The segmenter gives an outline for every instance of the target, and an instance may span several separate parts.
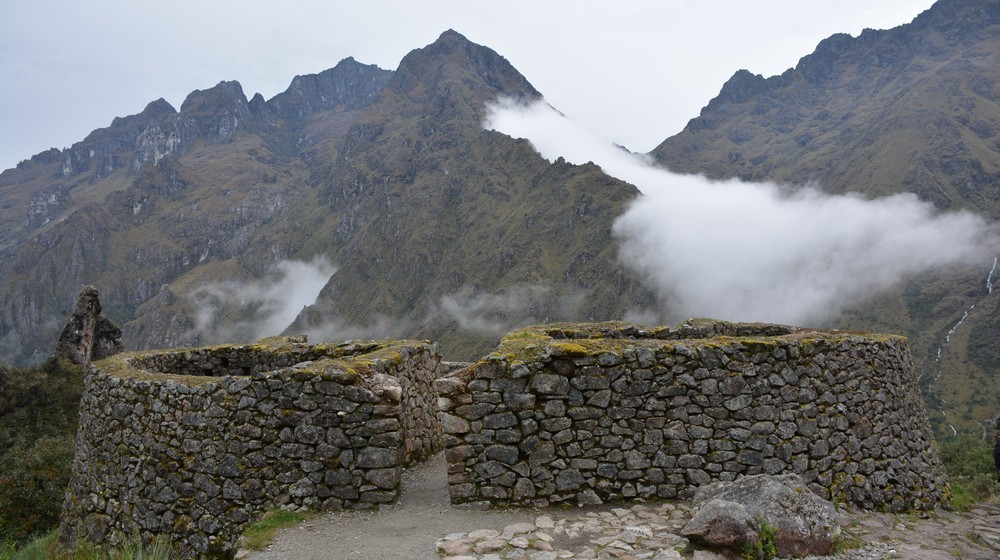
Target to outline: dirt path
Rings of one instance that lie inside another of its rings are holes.
[[[479,540],[492,538],[514,523],[532,523],[542,513],[556,520],[551,543],[556,551],[562,549],[573,557],[642,558],[640,550],[658,550],[651,558],[681,558],[673,544],[673,534],[691,517],[689,504],[662,505],[653,509],[643,506],[605,511],[564,509],[556,510],[509,509],[500,511],[480,511],[456,508],[448,500],[445,459],[442,452],[429,461],[404,472],[398,503],[375,512],[336,512],[325,514],[282,532],[266,551],[252,553],[244,558],[254,560],[439,560],[436,543],[447,535],[454,540],[468,539],[473,531]],[[1000,556],[1000,505],[983,505],[968,513],[937,512],[921,516],[863,513],[847,517],[841,522],[845,533],[867,546],[847,552],[841,559],[883,560],[887,558],[933,560],[997,560]],[[622,533],[616,516],[637,515],[625,524],[645,523],[655,528],[659,536],[644,543],[636,541],[634,534]],[[557,558],[557,552],[510,551],[502,554],[468,555],[474,558]],[[610,536],[631,537],[631,545],[619,555],[610,550],[596,554],[595,543],[616,539]],[[695,558],[723,558],[706,552],[697,554]],[[662,540],[663,550],[651,544]]]
[[[446,534],[484,529],[501,530],[509,524],[534,520],[539,512],[532,510],[479,511],[455,508],[448,500],[445,454],[441,453],[430,460],[404,472],[400,496],[396,504],[374,512],[335,512],[323,515],[281,533],[275,543],[266,551],[252,553],[246,558],[254,560],[439,560],[435,542]]]

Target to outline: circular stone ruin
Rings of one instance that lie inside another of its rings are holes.
[[[529,327],[506,335],[496,351],[469,367],[438,380],[452,502],[514,505],[593,504],[641,498],[688,498],[697,486],[747,475],[797,473],[821,496],[869,509],[896,511],[931,509],[949,499],[947,483],[915,379],[908,344],[903,337],[849,332],[809,330],[782,326],[693,320],[673,330],[618,323]]]
[[[441,359],[434,344],[423,342],[399,341],[310,345],[301,337],[269,339],[256,344],[122,354],[94,363],[85,381],[73,470],[61,520],[60,537],[68,545],[81,540],[112,544],[164,538],[176,545],[181,556],[232,557],[243,527],[259,513],[275,507],[327,509],[368,508],[395,500],[403,467],[428,457],[441,448],[440,422],[432,385]]]

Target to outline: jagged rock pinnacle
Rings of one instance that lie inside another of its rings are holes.
[[[122,352],[123,348],[121,341],[122,330],[109,319],[101,314],[102,307],[97,289],[92,286],[86,286],[80,293],[72,316],[63,329],[56,346],[55,357],[66,358],[78,364],[86,364]]]

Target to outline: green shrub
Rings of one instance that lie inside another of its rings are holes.
[[[866,543],[858,537],[846,534],[845,532],[842,532],[836,536],[833,542],[830,553],[831,555],[836,556],[844,554],[851,550],[862,548]]]
[[[954,437],[945,438],[938,442],[941,458],[947,471],[950,476],[961,476],[972,477],[978,474],[992,474],[996,477],[996,469],[992,453],[993,449],[993,442],[984,440],[979,437],[969,434],[961,434]]]
[[[763,519],[759,519],[757,525],[757,537],[755,541],[751,543],[749,542],[744,545],[742,556],[743,560],[773,560],[777,555],[777,528]]]
[[[977,474],[971,477],[963,476],[958,476],[950,478],[950,484],[952,491],[952,508],[961,511],[966,511],[976,503],[987,502],[995,503],[1000,502],[1000,484],[997,480],[996,475],[984,474]]]
[[[58,518],[67,485],[69,481],[74,449],[74,437],[66,435],[41,437],[29,446],[21,444],[0,457],[0,535],[13,540],[22,540],[54,528],[58,523]]]
[[[939,442],[939,448],[942,460],[948,473],[953,496],[952,504],[955,509],[966,510],[977,502],[1000,502],[1000,484],[997,480],[997,474],[992,453],[992,443],[970,434],[960,434],[959,436],[946,438]]]
[[[0,367],[3,394],[0,398],[0,540],[21,543],[36,535],[44,533],[56,527],[65,489],[69,479],[84,375],[83,368],[65,361],[51,359],[36,367],[28,369]]]
[[[89,543],[84,543],[79,548],[67,549],[58,541],[56,531],[54,530],[25,544],[19,549],[14,549],[12,543],[0,548],[0,560],[170,560],[173,556],[173,548],[167,543],[157,541],[147,546],[134,543],[112,548],[102,548]]]
[[[10,560],[13,556],[17,550],[17,546],[16,542],[12,540],[8,540],[0,539],[0,560]]]
[[[58,546],[55,531],[51,532],[43,536],[34,539],[18,550],[9,558],[12,560],[47,560],[51,558],[57,558],[61,556],[56,550]]]
[[[79,405],[85,373],[81,367],[66,361],[51,359],[36,367],[29,369],[6,368],[0,365],[0,372],[6,384],[0,406],[0,454],[19,444],[26,445],[44,436],[75,435],[79,412]]]

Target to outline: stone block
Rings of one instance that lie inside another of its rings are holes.
[[[566,377],[559,375],[541,373],[534,376],[531,381],[530,386],[533,390],[542,395],[564,395],[568,394],[570,387],[569,381]]]

